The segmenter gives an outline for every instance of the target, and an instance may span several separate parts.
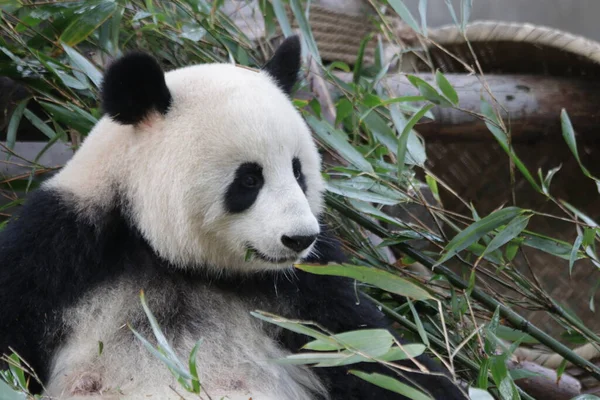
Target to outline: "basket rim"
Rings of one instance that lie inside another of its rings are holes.
[[[589,38],[562,30],[542,25],[537,25],[529,23],[510,22],[491,20],[479,20],[466,24],[465,37],[471,42],[520,42],[543,45],[581,56],[600,64],[600,42]],[[448,24],[430,30],[429,35],[430,39],[441,45],[461,44],[467,41],[455,24]]]

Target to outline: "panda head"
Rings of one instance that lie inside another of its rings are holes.
[[[267,64],[259,72],[228,64],[210,64],[190,66],[165,73],[151,56],[140,53],[131,53],[114,62],[108,69],[103,80],[102,98],[105,115],[93,130],[75,156],[56,178],[53,184],[69,188],[75,195],[83,213],[120,203],[135,226],[159,255],[177,266],[188,268],[207,268],[218,272],[263,270],[285,268],[310,254],[320,230],[318,218],[322,208],[323,181],[320,172],[320,158],[308,127],[290,100],[290,92],[296,81],[300,66],[300,43],[296,36],[284,41]]]

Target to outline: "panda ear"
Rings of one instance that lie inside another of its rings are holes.
[[[139,52],[133,52],[127,54],[110,65],[104,76],[102,87],[102,110],[114,120],[122,124],[133,125],[141,123],[153,110],[165,115],[168,110],[172,100],[171,94],[166,85],[164,73],[156,60],[148,54]]]
[[[286,94],[290,95],[293,88],[297,80],[301,64],[301,46],[299,37],[296,35],[289,37],[282,42],[271,59],[266,64],[262,69],[275,79],[278,85]]]

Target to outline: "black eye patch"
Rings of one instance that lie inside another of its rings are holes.
[[[293,172],[296,179],[303,192],[306,193],[307,189],[305,178],[305,177],[302,171],[302,168],[300,160],[298,158],[294,158],[292,162]]]
[[[255,201],[260,191],[264,184],[264,178],[262,172],[262,167],[256,163],[251,162],[241,164],[235,172],[235,176],[233,181],[229,186],[226,192],[224,201],[226,210],[232,213],[240,213],[250,208]]]

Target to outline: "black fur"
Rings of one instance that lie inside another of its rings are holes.
[[[306,194],[307,188],[305,177],[302,171],[302,166],[300,161],[298,158],[294,158],[292,164],[293,168],[293,172],[296,179],[303,192]]]
[[[20,215],[12,220],[0,235],[0,353],[8,353],[11,346],[27,360],[43,379],[47,379],[50,357],[68,333],[62,330],[60,320],[62,310],[78,301],[81,297],[99,284],[129,275],[148,285],[146,289],[149,299],[153,287],[174,287],[168,291],[171,306],[156,314],[160,324],[166,331],[172,331],[192,318],[186,314],[188,297],[184,293],[189,284],[207,277],[177,271],[158,258],[134,228],[130,228],[119,210],[114,210],[93,225],[79,219],[60,194],[49,190],[40,190],[29,197]],[[318,276],[298,271],[292,280],[279,273],[256,274],[240,278],[229,277],[210,282],[235,296],[241,296],[254,304],[286,304],[293,314],[284,317],[314,321],[335,332],[371,327],[387,327],[390,323],[373,304],[361,297],[358,305],[352,282],[342,278]],[[390,374],[376,363],[335,368],[316,368],[316,372],[328,386],[334,400],[400,399],[404,397],[371,385],[347,373],[350,368]],[[462,399],[458,391],[446,380],[416,374],[413,379],[438,399]],[[312,262],[343,261],[344,257],[336,240],[326,231],[318,240],[316,255],[306,261]],[[310,339],[283,329],[279,337],[280,344],[295,353]],[[441,370],[431,359],[419,356],[419,361],[432,370]],[[145,321],[131,321],[135,327]],[[271,325],[265,324],[265,329],[272,329]]]
[[[233,181],[228,187],[225,193],[224,201],[226,210],[231,213],[239,213],[244,211],[251,207],[256,200],[260,191],[264,184],[264,178],[262,172],[262,167],[256,163],[251,162],[244,163],[238,167],[235,173]]]
[[[263,68],[276,81],[279,86],[286,94],[290,95],[293,88],[297,80],[301,64],[301,46],[299,36],[290,36],[282,42],[271,59],[266,64]]]
[[[139,52],[132,52],[115,61],[106,71],[102,85],[102,109],[114,120],[124,125],[138,124],[153,111],[166,114],[172,102],[171,94],[166,85],[163,71],[157,61],[150,55]]]

